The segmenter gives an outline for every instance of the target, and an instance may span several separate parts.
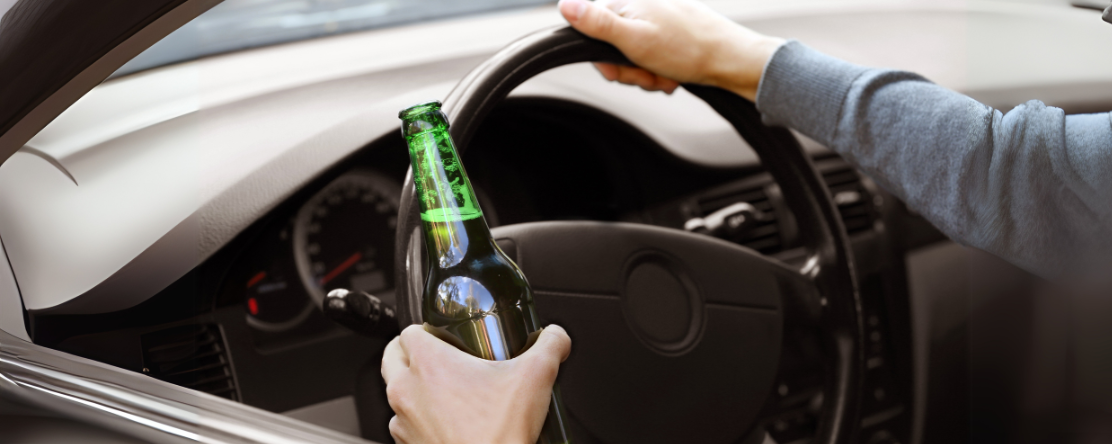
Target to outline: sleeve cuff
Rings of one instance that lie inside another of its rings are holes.
[[[828,146],[835,133],[844,101],[854,80],[869,69],[823,54],[792,39],[779,47],[764,68],[761,80],[758,87],[756,105],[766,124],[790,127]]]

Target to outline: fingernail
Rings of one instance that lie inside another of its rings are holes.
[[[560,0],[558,6],[560,10],[568,21],[568,22],[573,24],[578,21],[585,11],[588,5],[584,0]]]

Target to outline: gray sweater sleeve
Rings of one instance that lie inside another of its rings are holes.
[[[957,242],[990,252],[1033,272],[1050,278],[1079,266],[1107,265],[1112,253],[1112,113],[1066,116],[1062,110],[1032,100],[1004,114],[967,97],[936,85],[913,73],[863,67],[829,57],[794,41],[781,46],[766,66],[756,103],[766,120],[796,129],[842,155]]]

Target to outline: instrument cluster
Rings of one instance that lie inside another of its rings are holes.
[[[394,241],[401,188],[396,179],[372,169],[356,168],[344,173],[317,191],[293,211],[287,211],[268,224],[234,264],[223,284],[224,300],[242,301],[248,325],[257,332],[256,339],[270,340],[284,336],[293,336],[316,331],[330,331],[335,327],[322,316],[319,308],[326,293],[337,288],[369,292],[389,304],[394,305]]]

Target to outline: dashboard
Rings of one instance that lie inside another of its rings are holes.
[[[390,412],[377,366],[388,338],[359,337],[328,320],[318,309],[325,293],[335,288],[363,289],[394,305],[394,235],[401,184],[409,164],[403,140],[389,133],[336,164],[275,208],[198,267],[144,303],[125,310],[95,315],[31,314],[34,342],[271,411],[286,412],[345,399],[364,437],[386,442]],[[509,99],[488,118],[463,156],[490,226],[545,220],[588,220],[632,222],[692,230],[692,221],[745,202],[764,215],[759,223],[716,235],[797,266],[803,258],[792,217],[781,200],[777,186],[759,165],[727,168],[706,167],[678,158],[628,123],[593,107],[557,99],[520,97]],[[909,245],[891,245],[892,233],[916,218],[900,212],[903,206],[834,155],[821,153],[814,155],[853,241],[870,332],[868,401],[864,425],[876,436],[906,437],[910,433],[912,384],[908,306],[898,252]],[[824,370],[815,331],[788,323],[777,393],[769,399],[763,422],[770,435],[782,444],[808,438],[815,430]],[[923,244],[939,239],[927,225],[912,227]]]
[[[32,315],[32,334],[37,343],[141,373],[179,385],[279,413],[353,394],[359,371],[380,354],[387,340],[358,337],[325,317],[319,309],[324,293],[340,287],[371,292],[393,305],[394,234],[401,180],[408,163],[382,148],[355,155],[292,196],[195,269],[143,303],[129,309],[96,315]]]

